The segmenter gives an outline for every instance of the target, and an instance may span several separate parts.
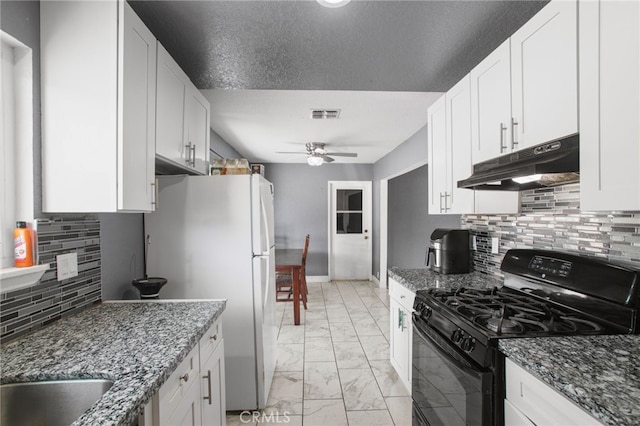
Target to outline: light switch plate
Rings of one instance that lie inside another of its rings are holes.
[[[78,271],[77,252],[73,252],[65,254],[56,256],[57,266],[57,280],[60,281],[77,276],[78,275]]]
[[[498,254],[499,252],[499,238],[497,237],[492,237],[491,240],[491,253],[494,254]]]

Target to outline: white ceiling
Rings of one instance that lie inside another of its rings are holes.
[[[442,94],[427,92],[302,91],[264,90],[232,90],[215,89],[201,91],[211,103],[211,127],[241,154],[254,162],[275,163],[306,163],[306,155],[281,154],[277,152],[305,152],[305,142],[322,142],[327,144],[327,150],[331,152],[357,152],[358,158],[333,157],[336,163],[374,163],[394,149],[426,124],[426,109]],[[339,119],[314,120],[310,118],[312,109],[341,109]]]

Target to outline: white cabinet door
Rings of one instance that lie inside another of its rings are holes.
[[[156,53],[156,39],[150,31],[142,22],[126,2],[124,9],[124,30],[123,45],[119,47],[124,51],[122,94],[122,105],[119,116],[122,123],[122,135],[118,140],[118,180],[121,184],[118,193],[118,210],[153,211],[155,189],[155,139]]]
[[[471,107],[470,82],[468,75],[446,93],[446,119],[447,125],[446,130],[448,167],[447,180],[449,195],[448,200],[449,213],[460,214],[474,213],[474,190],[457,187],[457,181],[468,178],[472,173],[471,142]]]
[[[165,159],[178,163],[182,163],[182,155],[184,151],[184,137],[186,130],[184,119],[187,87],[184,82],[186,76],[177,64],[161,44],[157,42],[157,55],[158,59],[157,74],[157,101],[156,111],[157,115],[156,138],[156,154]]]
[[[180,67],[162,45],[158,41],[157,100],[156,155],[166,163],[193,174],[208,174],[209,162],[210,116],[210,105],[207,99],[200,93]]]
[[[507,40],[487,57],[470,72],[472,127],[472,160],[474,164],[496,157],[511,151],[511,136],[508,130],[511,122],[510,40]]]
[[[222,338],[214,352],[201,367],[200,374],[202,378],[201,385],[201,391],[202,399],[201,403],[202,413],[202,425],[215,425],[224,426],[226,422],[225,374],[224,353],[224,341]]]
[[[210,121],[210,104],[202,94],[194,87],[190,87],[187,93],[186,109],[185,113],[186,117],[186,139],[187,143],[183,152],[182,158],[188,165],[203,174],[208,174],[209,161]]]
[[[640,9],[638,1],[601,1],[581,2],[579,7],[580,113],[580,149],[581,211],[640,210],[640,119]]]
[[[408,353],[409,339],[407,329],[407,321],[411,321],[407,317],[406,311],[395,299],[390,299],[390,323],[391,329],[390,340],[390,360],[400,378],[410,390],[410,385],[408,381],[410,366],[409,362],[409,351]]]
[[[148,154],[154,145],[155,111],[155,74],[156,58],[153,46],[155,42],[153,36],[125,1],[109,2],[42,2],[40,12],[41,38],[47,41],[41,48],[42,116],[42,150],[43,212],[91,212],[152,211],[154,165]]]
[[[578,133],[577,52],[577,2],[573,0],[551,1],[511,37],[512,123],[510,127],[513,149],[517,150]]]
[[[508,358],[505,361],[505,400],[511,404],[506,410],[509,417],[505,416],[505,426],[521,426],[519,419],[524,415],[535,425],[558,425],[575,426],[600,425],[602,424],[583,409],[551,387],[522,368]]]
[[[390,310],[390,361],[403,383],[409,392],[411,391],[412,369],[412,354],[413,330],[411,313],[415,297],[415,293],[411,291],[394,280],[389,278]]]
[[[451,195],[448,193],[447,178],[448,173],[447,168],[448,161],[447,156],[448,151],[447,147],[446,132],[446,106],[445,97],[444,95],[430,106],[427,112],[428,118],[427,131],[428,129],[428,170],[429,174],[428,191],[428,196],[429,202],[428,206],[429,214],[442,214],[447,213],[447,197]]]

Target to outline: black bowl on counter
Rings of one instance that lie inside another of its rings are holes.
[[[144,277],[146,278],[136,279],[132,281],[132,285],[140,291],[140,295],[141,299],[159,299],[159,292],[162,287],[167,283],[167,279],[160,277]]]

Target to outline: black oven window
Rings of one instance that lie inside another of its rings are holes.
[[[490,390],[491,386],[491,374],[473,370],[465,367],[458,361],[447,355],[437,348],[433,342],[414,333],[413,346],[412,394],[414,404],[414,410],[420,411],[421,417],[427,420],[427,425],[459,426],[470,425],[476,425],[481,426],[491,424]],[[414,425],[422,423],[414,418]]]

